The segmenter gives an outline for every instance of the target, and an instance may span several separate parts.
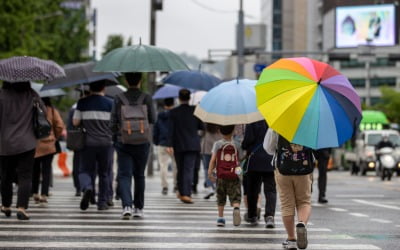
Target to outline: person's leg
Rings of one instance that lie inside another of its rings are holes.
[[[191,197],[192,191],[192,187],[196,162],[198,158],[198,152],[186,152],[184,153],[183,162],[183,180],[182,191],[181,195]]]
[[[296,176],[294,183],[295,196],[298,220],[299,222],[303,222],[306,226],[309,219],[311,212],[311,193],[312,179],[312,175],[310,174],[311,175],[300,176]]]
[[[2,206],[6,208],[6,209],[10,209],[12,202],[13,191],[12,187],[14,166],[14,157],[12,156],[0,156],[1,178],[1,190]]]
[[[247,172],[247,197],[248,213],[248,217],[249,219],[256,218],[257,216],[257,209],[258,199],[261,187],[261,179],[262,181],[261,174],[258,172],[254,172],[251,171]]]
[[[32,176],[32,194],[33,194],[35,199],[38,198],[39,189],[39,185],[40,181],[41,171],[42,157],[39,157],[34,159],[34,162]]]
[[[193,171],[194,176],[193,177],[192,191],[193,193],[197,193],[197,187],[199,179],[199,173],[201,162],[201,157],[199,152],[198,151],[196,158]]]
[[[112,167],[112,160],[111,155],[112,147],[110,146],[101,146],[103,147],[99,147],[95,150],[97,151],[96,155],[97,163],[97,171],[99,178],[99,185],[98,200],[97,204],[98,208],[103,208],[107,207],[107,203],[109,196],[109,183],[110,185],[109,178],[110,170]]]
[[[274,172],[267,172],[262,175],[262,180],[264,189],[265,203],[265,212],[264,217],[272,216],[273,218],[275,215],[276,204],[277,198],[276,185],[275,183]]]
[[[278,170],[275,170],[275,179],[279,195],[281,206],[282,221],[286,230],[288,240],[296,240],[294,224],[295,206],[296,205],[295,200],[295,192],[293,187],[294,185],[292,180],[293,176],[285,176],[280,174]]]
[[[294,219],[294,215],[290,216],[291,215],[287,216],[282,216],[282,220],[286,231],[287,233],[287,239],[290,240],[296,240],[295,231]]]
[[[46,198],[49,194],[49,189],[51,174],[52,163],[54,155],[52,154],[41,157],[43,158],[42,159],[42,172],[41,170],[42,175],[41,194],[42,196],[46,196]]]
[[[169,161],[168,161],[170,157],[166,151],[166,147],[162,146],[157,146],[157,157],[160,168],[161,187],[164,189],[168,189],[168,183],[167,179],[168,175],[168,167]]]
[[[31,150],[16,156],[15,166],[18,180],[17,204],[17,208],[23,212],[28,208],[30,193],[31,195],[32,177],[32,171],[34,162],[34,158],[35,150]]]
[[[170,155],[169,155],[171,162],[172,168],[173,182],[174,188],[174,192],[176,191],[178,186],[177,185],[177,166],[174,155],[172,154]]]
[[[319,201],[322,202],[326,201],[326,194],[327,176],[327,167],[329,159],[321,157],[318,161],[318,181],[319,197]]]
[[[122,203],[122,207],[132,207],[132,184],[133,166],[133,162],[132,158],[125,150],[123,145],[119,143],[116,149],[117,153],[118,173],[117,172],[118,183],[118,193],[121,199]]]
[[[133,166],[134,188],[134,199],[133,201],[135,208],[143,209],[144,205],[145,182],[145,170],[148,159],[150,144],[146,143],[147,144],[135,145],[135,149],[132,150],[133,159],[134,163]]]
[[[178,198],[180,198],[179,196],[182,195],[183,189],[183,185],[184,163],[183,158],[184,160],[184,153],[178,152],[174,152],[175,162],[176,160],[177,172],[177,181],[178,193]]]
[[[210,179],[208,177],[208,172],[209,164],[211,159],[211,155],[209,154],[202,154],[202,158],[204,173],[205,185],[206,189],[208,187],[212,187],[213,191],[215,189],[214,185]]]
[[[109,206],[113,206],[114,205],[113,202],[114,190],[113,186],[114,180],[114,148],[112,145],[111,148],[109,152],[109,158],[111,162],[111,165],[109,169],[108,182],[108,192],[107,203]]]
[[[86,147],[81,151],[80,158],[80,167],[79,176],[80,186],[82,191],[90,190],[93,191],[94,189],[94,184],[92,179],[94,174],[95,174],[96,164],[96,157],[95,150],[91,147]]]
[[[73,183],[76,191],[76,195],[79,196],[81,191],[79,180],[79,172],[80,166],[79,168],[80,161],[79,156],[80,158],[80,151],[74,151],[73,154]]]

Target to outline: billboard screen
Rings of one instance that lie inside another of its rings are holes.
[[[335,27],[336,35],[335,40],[337,48],[354,47],[369,44],[375,46],[391,46],[395,45],[396,27],[395,9],[394,5],[385,4],[383,5],[353,6],[342,6],[336,8],[336,29]]]

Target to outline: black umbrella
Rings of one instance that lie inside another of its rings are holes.
[[[39,81],[50,81],[57,78],[64,77],[65,73],[63,69],[58,64],[53,61],[49,60],[45,60],[34,57],[24,56],[18,56],[0,60],[0,80],[11,82]]]
[[[113,98],[117,95],[119,94],[127,91],[126,87],[125,87],[121,85],[110,85],[105,87],[105,96],[107,96]],[[82,88],[78,87],[74,89],[82,93],[82,91],[89,91],[89,86],[86,85]]]
[[[68,87],[81,84],[86,84],[102,80],[106,80],[110,84],[119,84],[116,78],[117,74],[116,73],[102,72],[92,72],[96,62],[92,62],[68,64],[63,67],[66,73],[66,78],[58,79],[49,83],[49,84],[43,87],[43,90],[61,88]]]

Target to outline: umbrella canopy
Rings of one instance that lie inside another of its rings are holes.
[[[105,87],[105,95],[110,97],[113,98],[117,95],[119,94],[127,91],[126,87],[125,87],[121,85],[110,85]]]
[[[247,124],[264,119],[257,109],[255,91],[254,87],[256,82],[255,80],[242,79],[240,80],[234,80],[222,83],[208,92],[202,99],[200,103],[196,107],[194,114],[204,122],[222,125]]]
[[[31,81],[31,88],[36,91],[39,95],[41,97],[53,97],[66,95],[66,93],[64,90],[60,89],[42,90],[44,84],[36,83]]]
[[[179,91],[183,88],[181,87],[168,84],[165,84],[165,85],[158,89],[154,94],[152,98],[155,99],[156,99],[175,98],[179,96]]]
[[[342,75],[328,64],[311,59],[302,57],[303,58],[287,58],[281,59],[264,69],[256,85],[257,105],[260,111],[266,119],[269,126],[289,141],[298,144],[310,147],[314,149],[340,146],[351,137],[361,121],[361,106],[359,97],[346,77]]]
[[[207,91],[206,91],[198,90],[200,91],[196,91],[192,93],[191,92],[191,97],[189,103],[189,105],[193,105],[194,106],[200,103],[203,98],[207,93]]]
[[[24,56],[18,56],[9,58],[0,60],[0,80],[11,82],[39,81],[50,81],[57,78],[64,77],[66,72],[62,69],[59,65],[53,61],[49,60],[45,60],[34,57]]]
[[[68,64],[64,66],[64,69],[66,74],[65,78],[55,80],[49,83],[48,85],[44,86],[44,90],[49,89],[54,89],[68,87],[80,84],[86,84],[101,80],[106,80],[108,84],[119,84],[116,78],[117,74],[116,73],[100,72],[92,72],[96,62],[90,62],[80,63]]]
[[[194,70],[192,71],[182,70],[173,72],[164,78],[162,82],[180,86],[184,88],[207,91],[216,86],[223,81],[222,80],[210,74],[200,71]]]
[[[182,59],[178,55],[167,49],[140,44],[131,46],[115,49],[106,54],[95,66],[94,71],[101,72],[144,72],[167,71],[173,71],[177,70],[188,69],[188,67]]]
[[[371,110],[365,110],[363,111],[362,112],[362,118],[361,122],[362,124],[369,123],[374,123],[387,124],[389,123],[386,116],[383,112],[379,111]]]

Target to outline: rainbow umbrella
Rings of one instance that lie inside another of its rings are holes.
[[[315,149],[331,147],[338,147],[352,137],[362,118],[361,111],[360,99],[348,79],[329,65],[309,58],[299,57],[301,58],[282,58],[264,69],[256,85],[257,106],[271,128],[291,142]]]

